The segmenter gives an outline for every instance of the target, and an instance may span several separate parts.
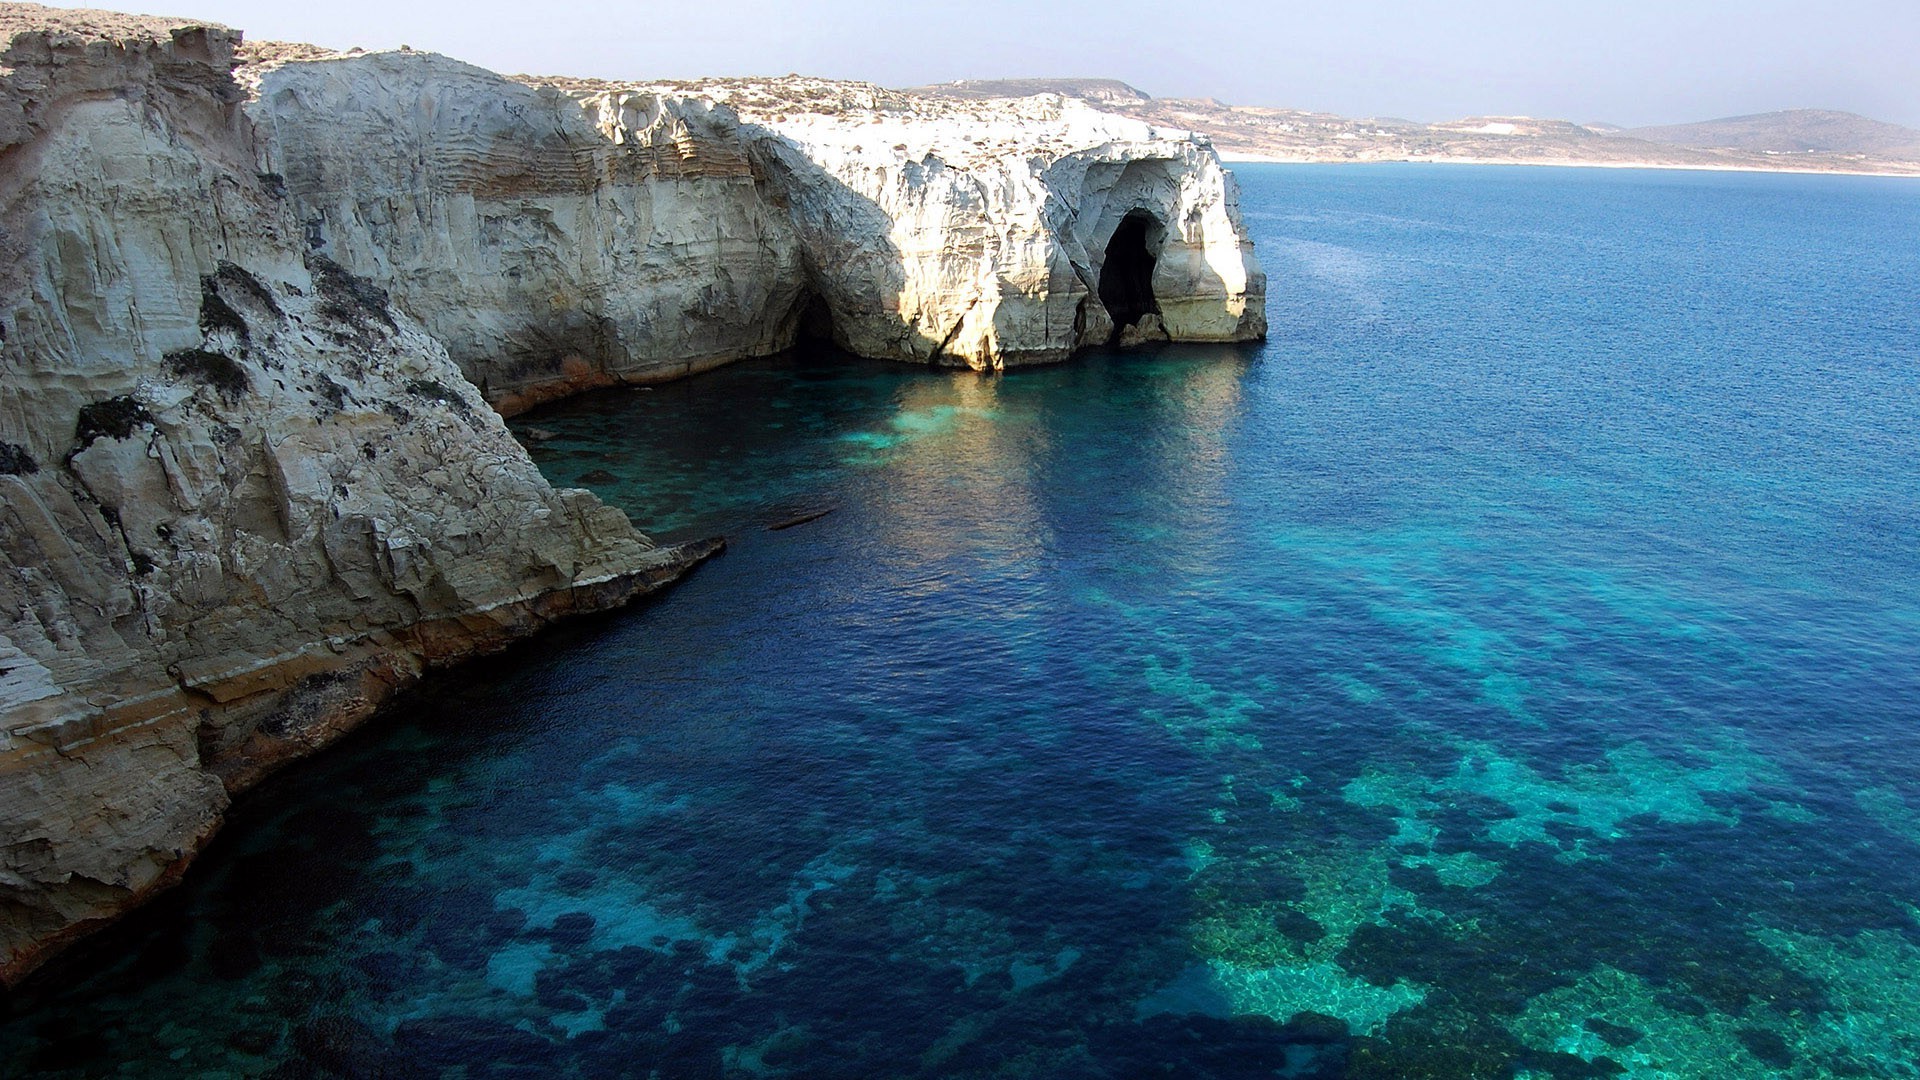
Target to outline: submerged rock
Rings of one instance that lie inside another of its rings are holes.
[[[586,912],[567,912],[556,917],[548,934],[551,940],[563,948],[574,949],[587,943],[593,933],[596,923],[595,917]]]

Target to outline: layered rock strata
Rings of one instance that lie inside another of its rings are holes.
[[[440,339],[474,384],[504,412],[594,386],[661,380],[792,346],[804,280],[797,237],[731,131],[681,102],[645,95],[602,95],[583,103],[550,87],[535,88],[441,56],[408,51],[287,62],[285,48],[263,47],[241,74],[254,93],[246,108],[264,136],[264,169],[277,175],[317,249],[389,289],[396,305]]]
[[[61,945],[171,882],[216,829],[231,795],[354,726],[429,667],[496,648],[560,615],[614,605],[666,583],[713,548],[659,549],[587,492],[552,490],[511,437],[499,415],[588,387],[671,378],[821,334],[860,355],[983,369],[1055,359],[1108,340],[1242,340],[1264,333],[1264,282],[1239,222],[1233,183],[1204,143],[1055,97],[957,103],[814,79],[627,85],[505,78],[429,53],[336,54],[305,46],[242,47],[238,32],[203,24],[0,4],[0,324],[0,984],[20,977]]]
[[[275,765],[333,740],[430,667],[501,646],[562,614],[611,606],[666,582],[703,552],[659,549],[586,491],[552,489],[439,344],[372,284],[310,250],[280,183],[257,168],[258,148],[228,70],[238,35],[222,29],[58,12],[13,33],[0,78],[0,662],[0,981],[12,981],[61,944],[170,882],[217,827],[230,796]]]

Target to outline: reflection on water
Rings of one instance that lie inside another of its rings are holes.
[[[593,395],[526,419],[556,434],[533,451],[554,481],[589,485],[668,540],[726,531],[734,546],[660,602],[578,625],[413,695],[394,717],[251,797],[186,887],[50,973],[0,1027],[3,1068],[51,1075],[1795,1077],[1920,1074],[1920,552],[1920,360],[1913,290],[1920,202],[1902,188],[1810,178],[1259,168],[1243,171],[1244,200],[1273,260],[1275,336],[1263,349],[1169,348],[987,378],[810,355],[740,365],[669,387]]]

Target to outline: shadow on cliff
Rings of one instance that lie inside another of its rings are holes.
[[[855,190],[778,133],[737,119],[729,110],[724,115],[736,128],[752,163],[755,180],[773,202],[785,210],[798,239],[803,279],[785,331],[789,346],[808,340],[828,343],[857,356],[905,361],[937,356],[942,339],[901,318],[901,299],[909,282],[905,257],[893,239],[894,219],[874,200]]]

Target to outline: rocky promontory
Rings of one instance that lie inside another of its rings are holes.
[[[1188,341],[1248,340],[1264,335],[1264,281],[1238,218],[1237,191],[1212,150],[1183,131],[1163,130],[1054,95],[984,102],[941,100],[859,84],[800,78],[637,84],[500,76],[444,57],[415,51],[316,56],[309,47],[254,47],[240,77],[252,92],[244,109],[264,137],[267,162],[321,251],[390,290],[396,305],[433,333],[494,405],[508,412],[589,386],[655,381],[786,348],[811,333],[862,356],[980,369],[1058,360],[1115,335],[1115,318],[1100,294],[1110,243],[1129,214],[1142,225],[1134,269],[1152,302],[1128,314],[1139,336]]]
[[[627,85],[504,77],[429,53],[337,54],[309,47],[244,45],[240,32],[203,23],[0,4],[0,558],[0,982],[16,981],[62,945],[177,879],[239,790],[350,729],[429,668],[498,648],[564,614],[606,608],[662,586],[713,548],[659,548],[589,492],[551,488],[500,416],[584,388],[667,379],[820,336],[862,355],[980,369],[1055,359],[1108,340],[1244,340],[1264,333],[1264,283],[1240,224],[1232,181],[1204,142],[1057,97],[958,103],[811,79]]]

